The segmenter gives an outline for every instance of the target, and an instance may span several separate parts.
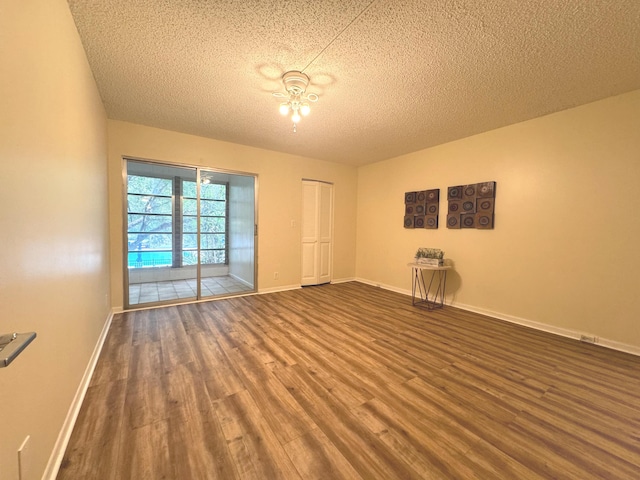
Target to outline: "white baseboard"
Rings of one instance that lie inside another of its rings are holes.
[[[597,344],[608,348],[620,351],[638,356],[640,356],[640,347],[619,342],[603,338],[598,338]]]
[[[330,283],[333,284],[337,284],[351,282],[356,280],[356,278],[354,277],[347,277],[349,278],[336,279],[332,279]]]
[[[356,278],[355,281],[369,285],[398,293],[405,295],[411,296],[413,294],[410,290],[401,289],[397,287],[361,278]]]
[[[464,304],[455,304],[454,306],[461,309],[485,315],[512,323],[576,340],[580,340],[583,335],[596,338],[595,344],[608,348],[640,356],[640,347],[626,344],[600,337],[591,333],[574,330],[534,321],[481,308]]]
[[[457,303],[454,306],[463,310],[469,311],[512,323],[561,336],[580,340],[580,333],[573,330],[533,321],[519,317],[505,314],[469,305]]]
[[[300,284],[295,285],[281,286],[268,288],[264,289],[259,289],[257,293],[259,294],[272,293],[291,290],[300,289],[302,288]]]
[[[263,289],[258,289],[258,294],[272,293],[290,290],[300,289],[303,287],[299,284],[295,284],[297,285],[292,285],[275,287]],[[330,283],[334,284],[344,283],[354,281],[356,280],[355,276],[350,278],[332,279]]]
[[[248,287],[252,289],[254,288],[254,284],[249,282],[234,274],[230,273],[228,275],[237,281]]]
[[[114,315],[114,310],[112,309],[107,318],[90,359],[59,434],[50,457],[42,479],[45,480],[55,480],[57,475],[65,452],[89,385]]]
[[[631,345],[600,337],[587,332],[583,332],[534,321],[470,305],[458,303],[449,304],[456,308],[477,313],[501,320],[553,334],[573,339],[580,340],[583,335],[591,336],[595,336],[597,340],[594,344],[615,350],[640,356],[640,346]],[[395,287],[356,277],[356,281],[406,295],[411,296],[411,291],[402,289]]]

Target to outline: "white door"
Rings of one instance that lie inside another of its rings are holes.
[[[332,252],[332,229],[333,207],[333,185],[323,182],[303,180],[302,236],[302,286],[327,283],[331,282]]]

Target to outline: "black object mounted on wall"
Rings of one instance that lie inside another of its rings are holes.
[[[438,229],[439,201],[440,189],[429,189],[431,190],[414,191],[405,193],[405,202],[404,227],[410,229],[420,228],[429,229]]]
[[[494,181],[465,185],[461,185],[448,187],[447,194],[448,203],[447,228],[454,229],[463,229],[467,228],[484,229],[494,229],[494,217],[496,182]]]

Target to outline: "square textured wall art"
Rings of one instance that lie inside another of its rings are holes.
[[[454,229],[472,228],[479,229],[494,229],[494,216],[496,181],[491,181],[474,184],[453,186],[448,187],[447,194],[448,203],[447,222],[447,228]]]
[[[413,228],[438,229],[439,201],[439,189],[428,190],[409,192],[405,192],[405,201],[404,228]]]

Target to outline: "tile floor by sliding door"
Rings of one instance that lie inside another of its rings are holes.
[[[255,176],[136,160],[125,160],[125,178],[127,230],[125,244],[126,251],[125,288],[126,308],[173,303],[256,291],[255,276],[255,198],[256,180]]]

